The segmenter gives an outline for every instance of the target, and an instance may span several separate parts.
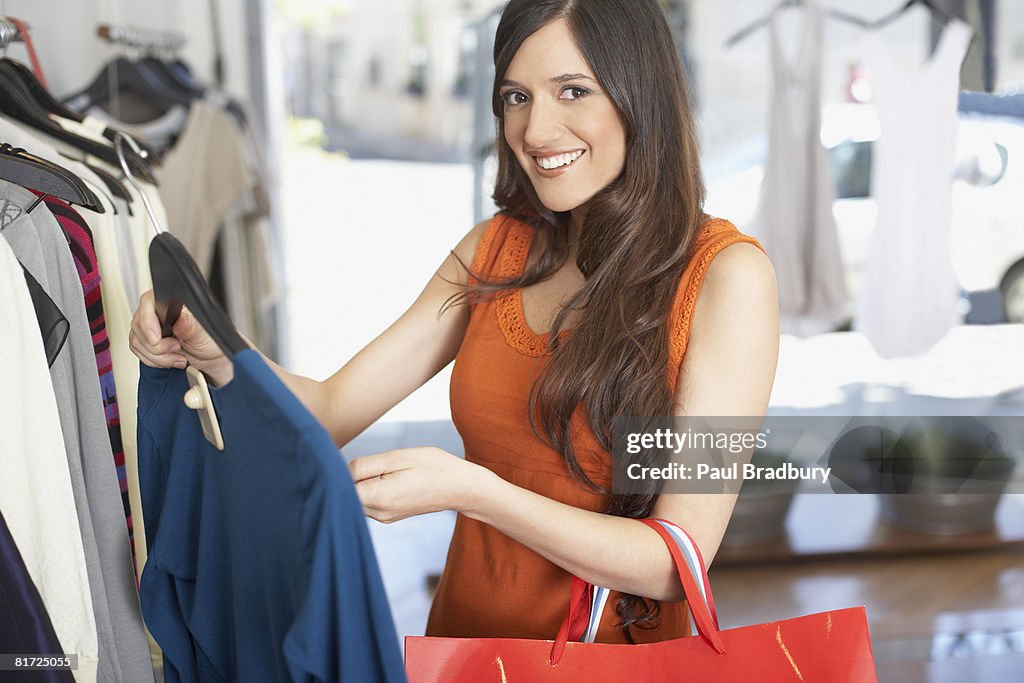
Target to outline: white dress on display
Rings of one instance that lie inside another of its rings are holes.
[[[836,225],[832,210],[835,188],[826,153],[820,141],[821,113],[821,72],[824,20],[822,9],[816,2],[807,2],[803,11],[803,28],[799,39],[785,39],[783,27],[779,26],[781,12],[775,12],[769,24],[773,85],[770,120],[769,148],[757,215],[751,230],[765,248],[776,270],[782,332],[806,336],[833,330],[847,318],[847,294]],[[798,50],[795,59],[786,54],[794,44]]]
[[[946,24],[932,56],[920,67],[912,71],[900,68],[890,46],[878,35],[866,55],[872,72],[881,133],[874,150],[871,192],[878,206],[877,220],[867,254],[863,286],[858,303],[855,324],[881,357],[918,355],[926,351],[962,320],[958,309],[959,289],[953,266],[951,244],[952,188],[956,158],[957,106],[960,70],[973,33],[967,24],[957,19]]]

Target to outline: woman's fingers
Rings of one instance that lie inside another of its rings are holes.
[[[352,477],[355,482],[376,478],[408,468],[411,464],[400,449],[395,451],[388,451],[356,458],[349,463],[349,470]]]
[[[172,329],[173,334],[178,338],[184,340],[188,340],[190,336],[194,333],[198,326],[194,324],[194,319],[189,310],[183,307],[179,316],[175,322]]]
[[[155,355],[172,354],[181,352],[181,344],[175,337],[162,338],[155,344],[147,343],[147,349]]]
[[[143,294],[140,298],[139,306],[134,315],[131,322],[131,330],[136,336],[138,342],[146,346],[151,352],[160,353],[166,352],[168,345],[166,340],[162,339],[159,321],[153,303],[152,290]]]
[[[176,367],[184,368],[186,361],[185,356],[180,353],[180,346],[175,339],[161,339],[162,350],[156,351],[146,343],[140,341],[140,337],[134,328],[132,329],[129,337],[130,347],[132,351],[142,362],[151,367],[161,368]]]
[[[131,350],[142,362],[151,367],[164,368],[185,366],[186,360],[183,354],[180,341],[174,337],[163,338],[160,333],[160,325],[154,308],[152,291],[148,291],[141,296],[139,307],[132,319],[129,340]]]
[[[387,459],[380,456],[387,455],[382,453],[368,456],[363,456],[353,460],[348,464],[349,468],[350,474],[354,482],[358,482],[379,477],[388,472]]]
[[[375,520],[384,523],[390,523],[405,518],[408,514],[399,501],[402,496],[400,492],[406,490],[396,479],[384,477],[383,478],[371,477],[356,483],[355,488],[365,514]]]
[[[154,345],[158,343],[161,338],[161,333],[160,322],[155,309],[155,302],[152,290],[147,290],[140,298],[139,307],[133,319],[133,327],[137,326],[138,334],[149,343]]]

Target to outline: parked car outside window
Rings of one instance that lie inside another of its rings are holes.
[[[951,261],[964,294],[999,291],[1005,321],[1024,322],[1024,125],[1008,119],[972,114],[960,116],[957,137],[957,162],[954,170]],[[829,157],[836,186],[836,199],[833,206],[852,312],[861,284],[868,247],[877,216],[877,206],[870,194],[874,144],[881,133],[876,110],[871,104],[830,104],[823,108],[821,138]],[[708,212],[729,217],[756,236],[755,214],[767,148],[764,136],[755,136],[709,159],[705,172],[708,182]]]

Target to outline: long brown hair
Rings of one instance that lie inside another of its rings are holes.
[[[589,201],[575,262],[586,282],[557,314],[550,335],[550,358],[533,387],[528,407],[533,430],[563,454],[569,470],[588,486],[608,494],[587,476],[574,453],[570,429],[573,413],[580,407],[602,448],[612,451],[611,427],[614,416],[671,416],[674,401],[668,384],[669,336],[667,319],[703,217],[704,190],[698,146],[685,77],[668,24],[657,0],[511,0],[503,10],[495,38],[493,108],[497,123],[498,175],[493,199],[503,212],[534,226],[527,266],[519,277],[497,281],[475,274],[466,296],[471,303],[509,289],[525,287],[554,275],[569,257],[569,212],[553,213],[540,202],[529,179],[504,138],[503,103],[498,89],[516,52],[527,37],[555,19],[565,19],[577,45],[615,107],[626,132],[626,160],[621,174]],[[629,626],[651,627],[659,610],[658,603],[624,594],[616,607],[623,631],[630,640]],[[654,481],[649,491],[639,495],[612,495],[606,513],[624,517],[649,517],[659,491]],[[559,332],[572,311],[578,311],[571,334],[560,341]],[[655,463],[660,456],[652,450],[631,461]]]

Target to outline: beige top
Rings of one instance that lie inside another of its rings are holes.
[[[244,191],[255,183],[247,165],[242,134],[231,115],[203,101],[197,101],[191,107],[188,119],[176,145],[166,156],[162,167],[156,170],[168,222],[167,229],[182,242],[205,275],[209,277],[218,229],[230,207],[240,200]]]

